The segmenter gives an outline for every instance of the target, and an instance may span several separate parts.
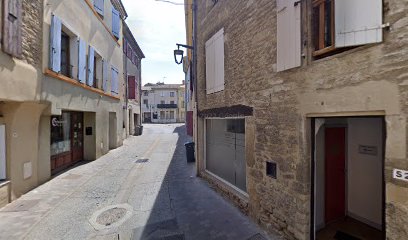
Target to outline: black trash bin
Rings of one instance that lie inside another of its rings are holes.
[[[142,135],[143,133],[143,125],[139,125],[139,135]]]
[[[134,131],[134,136],[139,136],[140,134],[140,127],[139,126],[135,126]]]
[[[195,143],[193,142],[188,142],[184,144],[186,149],[186,152],[187,162],[195,162]]]

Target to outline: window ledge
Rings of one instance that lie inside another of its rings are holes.
[[[314,51],[313,53],[313,57],[317,57],[328,53],[333,51],[336,50],[335,46],[331,46],[318,50]]]
[[[10,184],[11,183],[10,180],[0,180],[0,188],[1,188]]]
[[[94,14],[103,25],[108,32],[111,36],[116,44],[119,46],[120,46],[119,39],[116,38],[110,30],[103,20],[103,19],[95,9],[92,2],[89,0],[84,0]]]
[[[68,83],[85,89],[107,97],[109,97],[116,100],[120,100],[120,98],[107,93],[102,90],[88,86],[79,82],[76,80],[65,76],[61,74],[55,72],[47,68],[44,72],[45,75]]]

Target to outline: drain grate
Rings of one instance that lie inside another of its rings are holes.
[[[114,207],[114,208],[106,210],[99,215],[96,220],[97,223],[102,225],[109,226],[114,223],[119,221],[121,219],[126,215],[127,210],[123,208]]]
[[[136,163],[145,163],[149,161],[149,159],[139,159],[134,162]]]

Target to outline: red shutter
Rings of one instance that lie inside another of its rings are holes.
[[[3,3],[3,37],[2,35],[3,41],[3,51],[13,56],[21,58],[22,54],[22,36],[21,32],[22,18],[22,0],[4,0]]]
[[[128,99],[135,99],[135,93],[136,93],[135,89],[136,87],[135,76],[128,76]]]

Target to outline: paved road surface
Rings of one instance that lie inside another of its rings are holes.
[[[75,167],[32,191],[0,210],[0,239],[146,239],[221,239],[242,240],[251,239],[264,239],[265,234],[251,221],[227,201],[216,193],[202,180],[195,177],[194,164],[186,164],[184,144],[188,139],[185,133],[184,125],[173,124],[171,125],[145,125],[143,136],[131,137],[124,142],[124,146],[111,151],[106,155],[95,161]]]

